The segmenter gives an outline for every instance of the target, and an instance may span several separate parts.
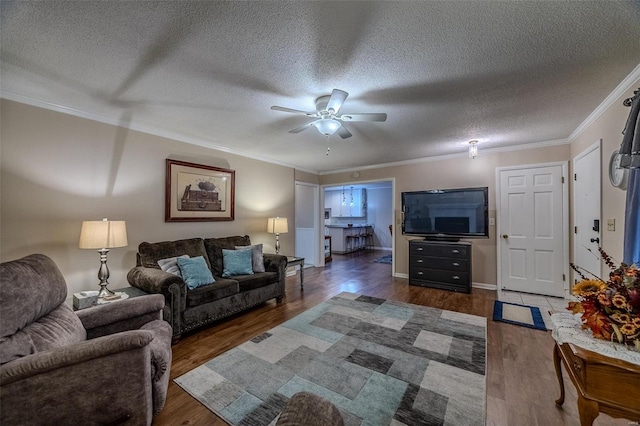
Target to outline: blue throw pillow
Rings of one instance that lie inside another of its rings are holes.
[[[258,273],[265,272],[264,262],[263,257],[263,244],[258,244],[251,246],[235,246],[235,250],[252,250],[252,268],[254,273]]]
[[[188,288],[192,290],[198,287],[208,284],[213,283],[215,280],[204,259],[203,256],[199,256],[191,258],[177,258],[176,260],[182,274],[183,279],[187,285]]]
[[[223,270],[222,277],[228,277],[238,275],[249,275],[253,274],[252,263],[252,250],[227,250],[223,249]]]

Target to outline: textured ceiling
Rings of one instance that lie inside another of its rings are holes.
[[[466,141],[480,139],[480,150],[566,139],[640,63],[640,2],[588,1],[443,1],[439,2],[217,1],[47,1],[1,1],[1,96],[36,104],[50,104],[121,125],[313,171],[321,172],[466,152]],[[336,134],[328,140],[313,128],[294,135],[287,132],[312,120],[308,117],[270,110],[272,104],[313,112],[316,97],[329,94],[335,87],[350,93],[340,113],[387,112],[387,122],[355,122],[345,124],[354,136],[343,141]]]

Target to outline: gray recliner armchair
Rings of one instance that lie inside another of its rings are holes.
[[[75,312],[65,303],[67,288],[64,278],[53,261],[44,255],[34,254],[21,259],[0,264],[0,425],[77,424],[89,425],[104,424],[151,425],[153,415],[159,413],[165,402],[171,363],[171,326],[161,318],[165,298],[160,295],[143,296],[98,306]]]

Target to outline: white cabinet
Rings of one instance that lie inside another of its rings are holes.
[[[326,191],[325,196],[325,208],[331,208],[331,217],[366,217],[366,189],[357,189],[345,188],[343,193],[343,190],[331,191]]]

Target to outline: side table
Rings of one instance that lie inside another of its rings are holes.
[[[640,354],[630,350],[621,345],[595,339],[588,330],[582,330],[580,319],[568,312],[551,314],[551,321],[553,325],[552,336],[555,341],[553,352],[553,360],[560,388],[560,397],[555,401],[558,407],[564,403],[565,396],[562,369],[563,364],[578,394],[577,402],[581,426],[590,426],[601,411],[615,418],[624,418],[640,423]]]
[[[127,298],[132,298],[147,295],[149,294],[135,287],[123,287],[125,288],[109,289],[115,293],[125,293],[127,296]],[[71,306],[74,311],[78,309],[74,306],[72,297],[64,301]],[[124,298],[122,299],[116,299],[110,303],[114,303],[123,300],[127,300]],[[96,306],[95,302],[92,306]],[[82,307],[79,309],[83,309]]]
[[[287,259],[287,267],[299,265],[300,267],[300,285],[302,289],[303,287],[304,275],[304,261],[305,259],[301,257],[292,256],[288,256]]]

